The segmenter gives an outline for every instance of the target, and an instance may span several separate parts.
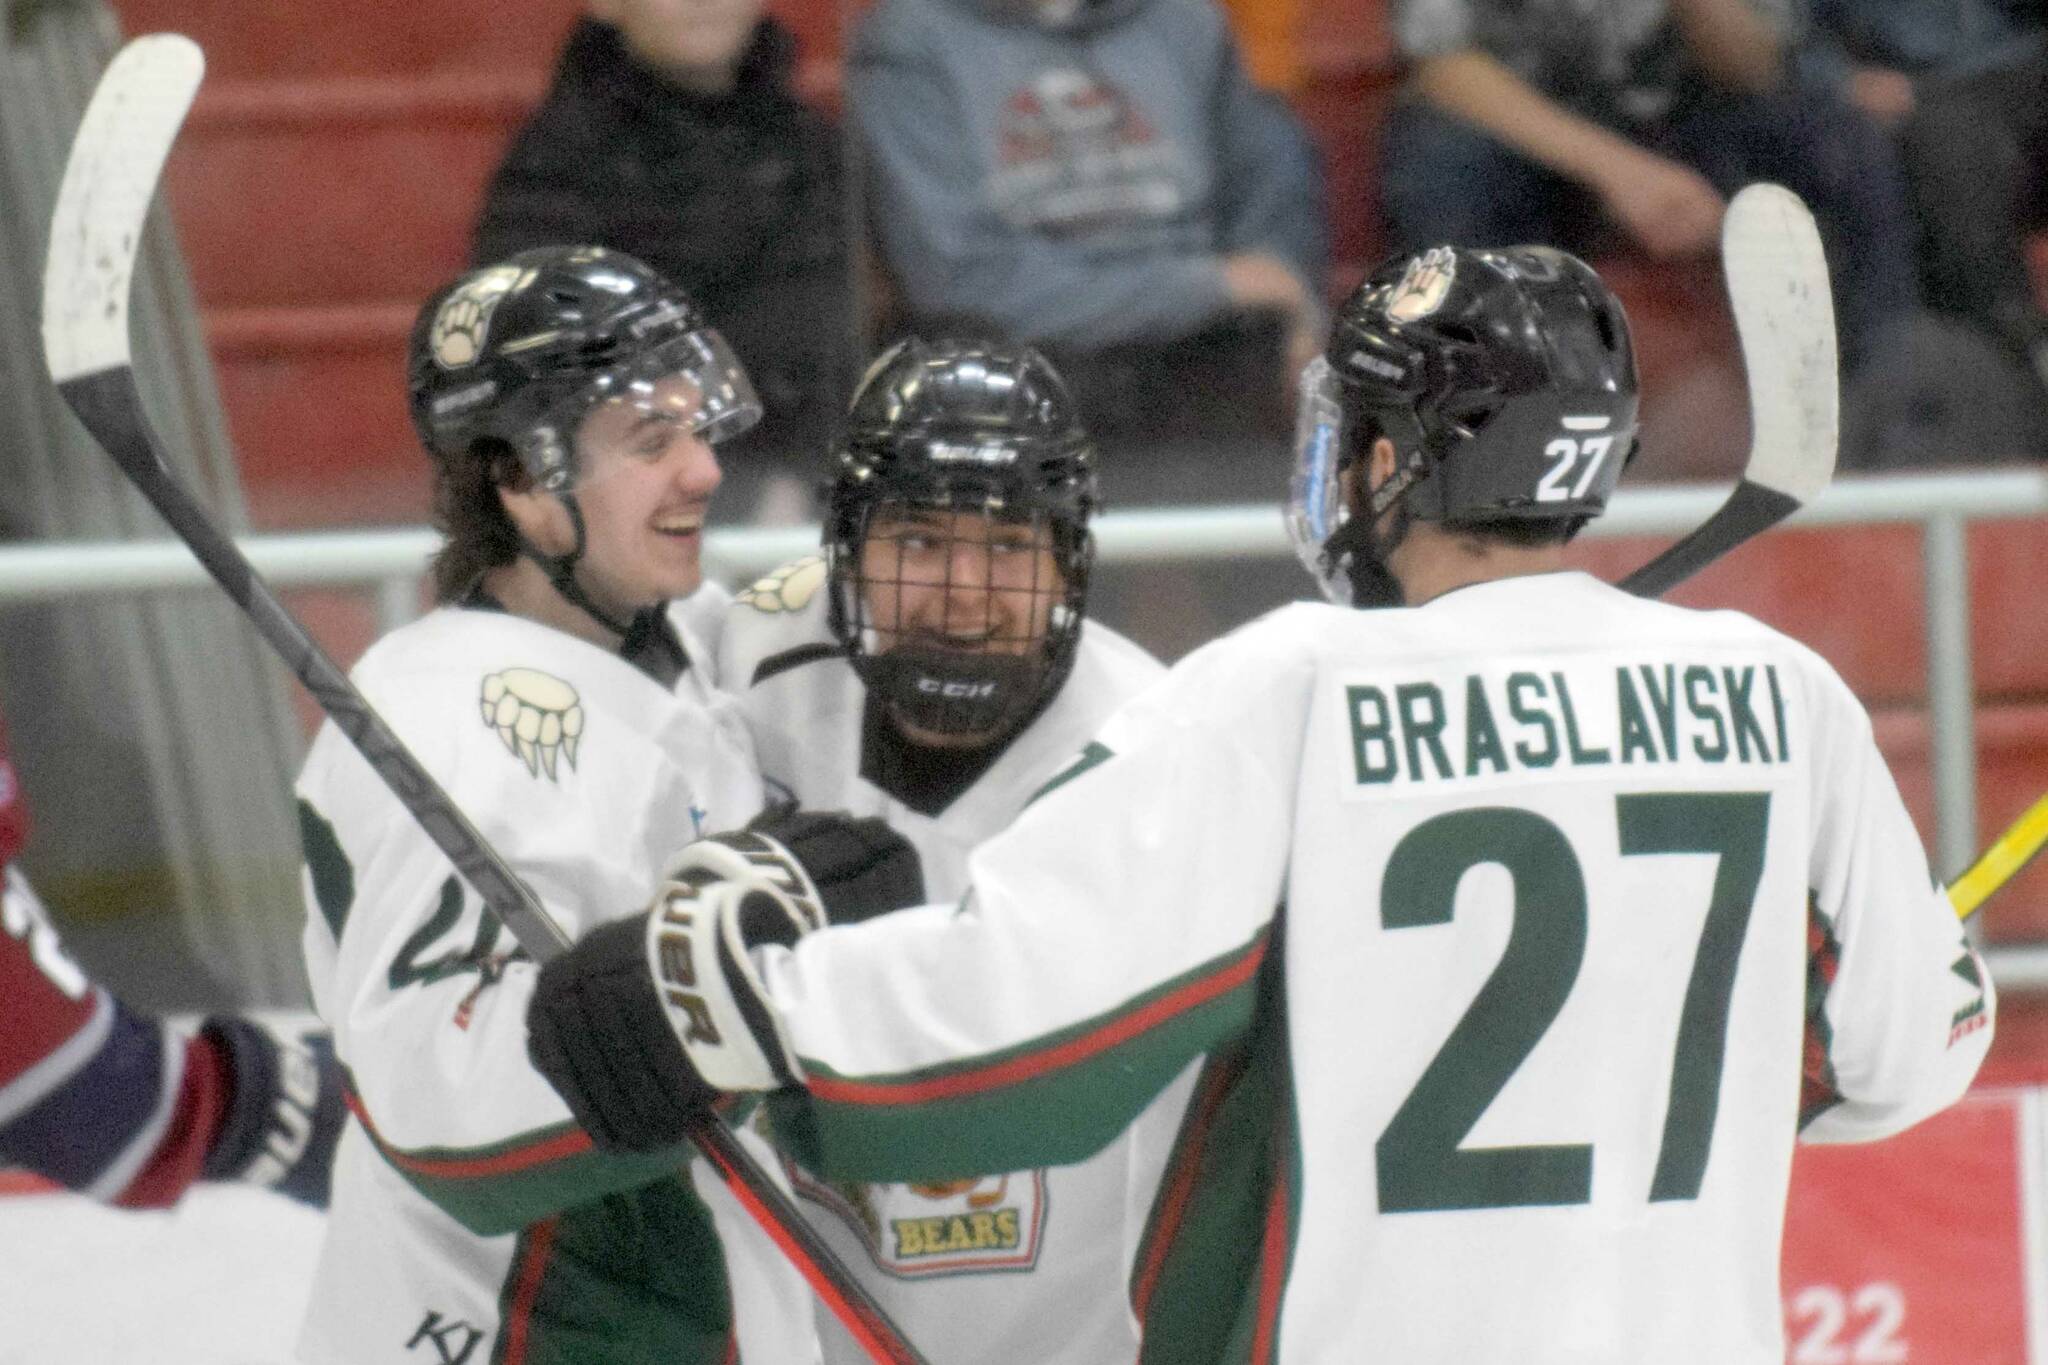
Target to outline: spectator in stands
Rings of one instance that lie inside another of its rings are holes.
[[[500,260],[532,246],[587,243],[623,250],[684,287],[718,323],[753,379],[765,410],[763,421],[725,453],[729,488],[762,474],[775,519],[808,512],[808,503],[790,507],[795,471],[815,461],[851,382],[851,283],[845,246],[842,160],[837,132],[793,93],[794,40],[762,11],[762,0],[590,0],[586,15],[571,33],[550,91],[518,137],[487,191],[474,246],[476,261]]]
[[[1833,268],[1844,358],[1859,359],[1881,326],[1908,313],[1918,300],[1911,263],[1911,226],[1896,158],[1878,128],[1840,101],[1791,82],[1783,29],[1746,0],[1396,0],[1397,38],[1415,70],[1409,95],[1392,111],[1386,133],[1384,197],[1395,247],[1407,251],[1445,240],[1472,246],[1543,240],[1583,252],[1600,250],[1615,226],[1658,261],[1707,256],[1714,251],[1726,196],[1752,179],[1776,180],[1799,192],[1814,210]]]
[[[1327,246],[1319,167],[1303,128],[1281,101],[1249,83],[1224,16],[1210,0],[880,0],[856,31],[849,66],[849,108],[873,172],[872,220],[908,325],[929,335],[967,329],[1036,345],[1060,357],[1092,429],[1113,438],[1136,427],[1147,436],[1246,425],[1285,428],[1285,378],[1320,345]]]
[[[2048,219],[2048,12],[2036,3],[2029,12],[2018,0],[1810,0],[1810,29],[1798,55],[1801,75],[1845,98],[1897,134],[1913,208],[1918,220],[1921,281],[1930,305],[1985,332],[2021,359],[2034,379],[2048,391],[2048,319],[2033,295],[2022,252],[2022,237]]]

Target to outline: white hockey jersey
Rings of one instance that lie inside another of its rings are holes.
[[[316,1005],[350,1074],[355,1116],[337,1157],[330,1225],[299,1351],[306,1365],[413,1365],[422,1360],[729,1362],[735,1344],[733,1299],[740,1299],[739,1349],[760,1365],[815,1358],[808,1295],[795,1273],[739,1243],[736,1257],[722,1257],[714,1230],[745,1222],[687,1147],[641,1157],[599,1154],[527,1056],[525,1016],[536,970],[343,735],[330,722],[316,738],[298,786],[309,913],[303,941]],[[745,823],[762,803],[745,724],[692,668],[669,691],[612,653],[512,614],[444,608],[379,640],[353,672],[359,688],[570,936],[646,907],[665,859],[700,833]]]
[[[1136,1341],[1125,1291],[1125,1270],[1185,1098],[1184,1084],[1162,1099],[1139,1127],[1079,1165],[985,1174],[988,1167],[936,1182],[863,1184],[822,1180],[791,1164],[789,1171],[811,1222],[933,1365],[980,1365],[994,1361],[1059,1365],[1110,1365],[1135,1358]],[[881,817],[915,843],[932,900],[955,900],[965,888],[967,853],[1013,820],[1037,788],[1076,754],[1117,706],[1163,675],[1161,666],[1130,641],[1091,621],[1084,626],[1072,671],[1060,692],[968,788],[932,814],[912,808],[862,775],[866,690],[829,633],[822,561],[810,558],[769,574],[734,603],[719,652],[721,685],[740,694],[771,795],[783,787],[804,806]],[[832,1365],[865,1365],[867,1358],[837,1323],[821,1316],[820,1333]]]
[[[1198,1050],[1235,1045],[1244,1061],[1234,1086],[1197,1095],[1135,1276],[1148,1362],[1268,1361],[1574,1365],[1780,1365],[1779,1240],[1794,1136],[1857,1141],[1891,1134],[1954,1101],[1974,1074],[1992,1034],[1989,982],[1938,888],[1857,700],[1817,655],[1746,617],[1642,601],[1576,572],[1468,586],[1413,610],[1290,606],[1196,653],[1109,723],[1084,758],[971,861],[968,903],[913,910],[756,954],[807,1074],[808,1097],[773,1101],[779,1140],[836,1178],[945,1180],[965,1171],[1076,1159],[1106,1140]],[[1815,1095],[1802,1114],[1802,1031],[1812,1028]]]

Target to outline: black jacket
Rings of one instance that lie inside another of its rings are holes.
[[[763,398],[768,420],[737,448],[780,452],[822,464],[823,440],[849,388],[850,277],[847,264],[841,146],[835,129],[790,89],[794,44],[788,32],[766,19],[756,27],[729,94],[705,96],[681,89],[632,59],[615,29],[586,18],[571,34],[547,97],[517,137],[487,191],[473,249],[478,262],[496,260],[532,245],[599,244],[640,258],[688,290],[735,349]]]

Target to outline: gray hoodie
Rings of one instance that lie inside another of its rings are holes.
[[[1211,0],[1085,0],[1066,24],[1044,23],[1025,0],[881,0],[857,29],[849,66],[849,109],[869,159],[873,216],[894,277],[914,314],[983,319],[1015,338],[1085,347],[1185,336],[1229,311],[1219,261],[1230,252],[1262,250],[1291,264],[1315,297],[1321,297],[1327,250],[1319,168],[1301,126],[1280,101],[1249,84],[1223,16]]]

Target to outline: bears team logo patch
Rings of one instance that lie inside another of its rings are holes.
[[[480,703],[484,723],[494,729],[508,750],[523,761],[531,775],[558,780],[558,763],[564,759],[573,770],[585,719],[576,690],[560,678],[532,669],[514,668],[487,675],[482,681]]]
[[[482,271],[447,297],[436,312],[430,331],[429,348],[440,368],[454,370],[473,364],[482,351],[493,313],[500,302],[533,276],[532,271],[516,266],[502,266]]]
[[[1434,314],[1442,305],[1455,276],[1456,260],[1451,247],[1437,247],[1428,251],[1410,263],[1387,297],[1384,310],[1391,320],[1402,323],[1412,322]]]
[[[811,556],[774,570],[738,594],[737,601],[766,614],[787,613],[803,610],[826,579],[826,565],[821,557]]]
[[[1042,1247],[1048,1204],[1043,1170],[928,1184],[838,1185],[819,1181],[792,1163],[784,1162],[798,1194],[831,1210],[854,1230],[878,1267],[894,1276],[907,1279],[997,1271],[1029,1270],[1036,1265]]]

